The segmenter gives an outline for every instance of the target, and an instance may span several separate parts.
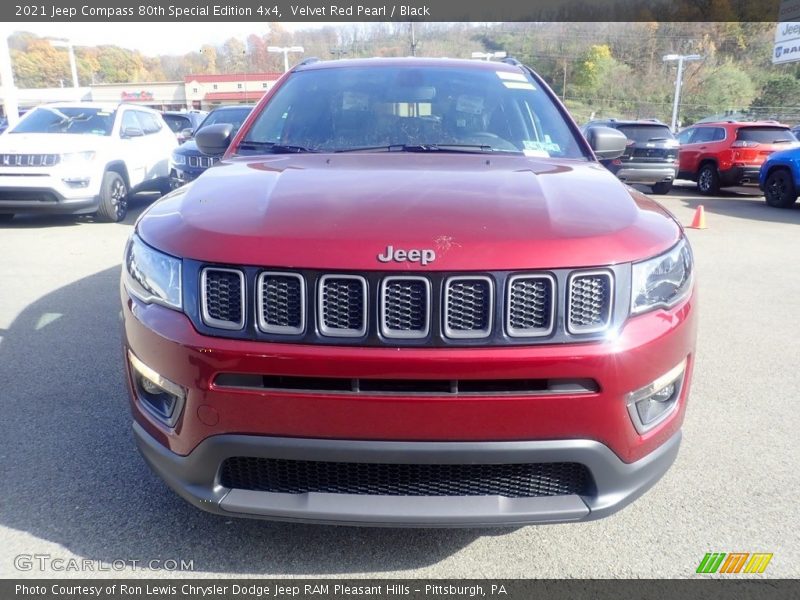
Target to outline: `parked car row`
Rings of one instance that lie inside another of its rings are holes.
[[[123,220],[127,214],[129,195],[140,191],[156,191],[162,194],[197,177],[219,159],[202,154],[191,140],[179,145],[181,139],[188,139],[207,124],[230,123],[235,131],[242,125],[253,106],[220,107],[208,113],[197,111],[163,113],[141,106],[122,103],[88,103],[81,102],[43,105],[25,113],[18,124],[0,136],[0,222],[11,220],[18,213],[41,213],[92,214],[99,220],[114,222]]]
[[[794,132],[787,126],[774,121],[732,121],[706,122],[685,128],[675,138],[667,125],[653,119],[632,121],[610,119],[590,121],[584,128],[584,133],[592,126],[611,127],[625,134],[629,141],[624,155],[616,159],[600,161],[622,181],[649,185],[655,194],[667,194],[676,178],[695,181],[700,193],[707,195],[718,194],[721,188],[745,185],[758,185],[764,191],[767,203],[777,207],[791,206],[797,200],[797,191],[800,187],[800,143]]]
[[[221,124],[231,124],[235,133],[239,129],[253,108],[253,105],[234,105],[232,106],[223,106],[213,109],[189,134],[189,140],[183,143],[173,151],[170,161],[170,179],[172,188],[176,188],[195,179],[208,168],[218,162],[220,157],[203,154],[197,147],[196,143],[191,139],[195,133],[210,125]]]

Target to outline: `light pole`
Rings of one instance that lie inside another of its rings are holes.
[[[282,53],[284,56],[284,68],[285,72],[289,70],[288,55],[290,52],[301,53],[305,52],[302,46],[281,47],[275,46],[268,46],[267,51],[273,53]]]
[[[79,86],[76,63],[73,45],[70,40],[61,38],[48,38],[48,39],[53,47],[62,47],[67,48],[69,57],[72,79],[74,88],[78,88]]]
[[[678,68],[676,80],[671,126],[672,132],[676,132],[680,94],[682,84],[683,68],[684,61],[693,61],[702,60],[702,56],[696,54],[688,55],[671,54],[663,56],[663,62],[678,61]]]
[[[488,61],[492,60],[494,58],[503,59],[501,58],[506,58],[507,54],[505,51],[489,52],[476,52],[471,52],[471,58],[476,59],[480,59]]]
[[[15,125],[19,121],[18,100],[17,88],[14,81],[13,72],[8,44],[8,37],[4,31],[0,37],[0,83],[3,89],[3,106],[9,129]]]

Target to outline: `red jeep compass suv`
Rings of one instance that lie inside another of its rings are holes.
[[[543,80],[519,63],[410,58],[305,62],[291,70],[270,90],[234,136],[226,124],[199,131],[197,144],[205,153],[224,153],[222,161],[190,184],[164,197],[141,216],[125,250],[121,290],[126,364],[136,440],[147,462],[176,492],[200,508],[225,515],[346,524],[461,526],[591,520],[611,514],[642,494],[662,476],[677,455],[694,359],[696,316],[692,252],[680,226],[658,203],[621,183],[596,160],[621,155],[627,140],[618,131],[596,126],[583,135]]]
[[[768,156],[774,152],[797,146],[797,140],[789,128],[774,121],[752,122],[725,121],[698,124],[682,131],[678,137],[680,144],[678,178],[695,180],[701,194],[712,195],[719,193],[720,188],[743,185],[758,185],[760,168]]]

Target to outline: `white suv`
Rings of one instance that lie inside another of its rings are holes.
[[[0,136],[0,221],[8,221],[17,213],[60,213],[83,214],[94,213],[99,220],[113,222],[123,220],[127,213],[127,198],[131,191],[157,190],[163,193],[169,190],[169,159],[178,142],[158,112],[147,108],[123,104],[78,103],[60,103],[40,106],[28,112],[17,125]]]

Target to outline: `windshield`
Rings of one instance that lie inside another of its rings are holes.
[[[106,136],[110,135],[113,128],[116,111],[110,111],[97,108],[77,107],[37,107],[13,128],[9,133],[50,133],[89,134]]]
[[[224,109],[214,110],[205,118],[198,128],[198,130],[209,125],[218,124],[232,124],[237,132],[252,109],[251,105],[240,108]]]
[[[539,85],[521,72],[492,71],[473,68],[401,66],[397,67],[347,67],[302,71],[293,74],[268,103],[237,148],[239,154],[279,151],[342,151],[407,149],[482,152],[510,152],[542,157],[588,158],[559,110]]]
[[[618,125],[618,130],[624,134],[628,139],[638,143],[645,143],[651,141],[656,141],[673,140],[674,136],[666,125],[650,125],[636,124],[634,125]]]
[[[797,140],[788,128],[778,127],[745,127],[738,129],[736,139],[739,141],[745,141],[768,144],[777,143],[795,142]]]
[[[170,130],[175,133],[179,133],[184,130],[192,128],[192,122],[188,116],[169,114],[164,114],[162,116]]]

